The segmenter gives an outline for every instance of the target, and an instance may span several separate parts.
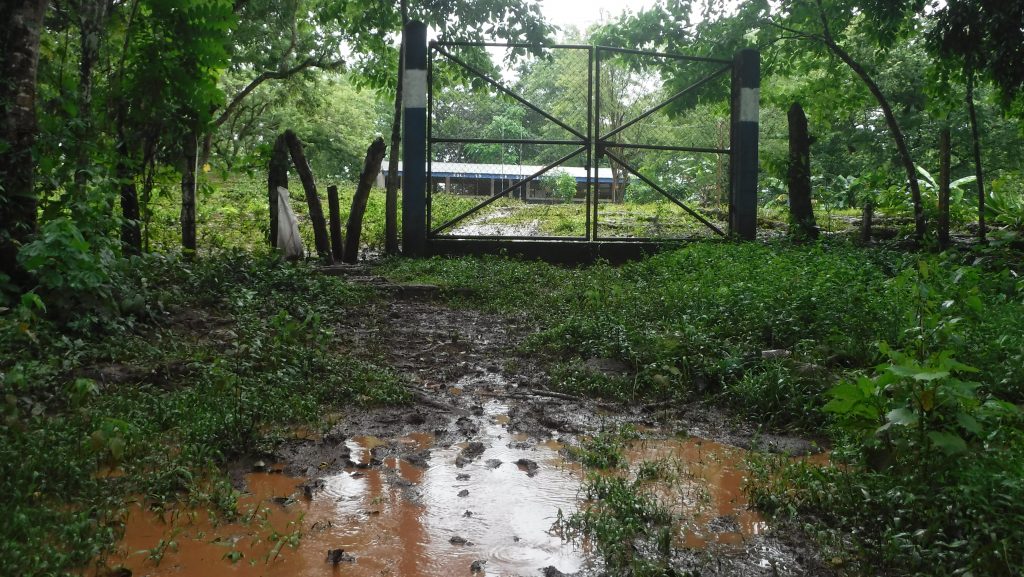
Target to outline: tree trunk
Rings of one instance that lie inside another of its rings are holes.
[[[118,156],[116,168],[116,175],[120,183],[122,217],[121,226],[121,238],[123,255],[141,255],[140,210],[135,176],[129,164],[130,155],[123,135],[119,135]]]
[[[196,231],[196,181],[198,146],[198,133],[191,132],[184,137],[183,148],[183,157],[184,163],[181,183],[182,201],[180,217],[182,240],[182,247],[186,253],[193,253],[197,250]]]
[[[79,3],[78,8],[80,15],[79,27],[80,31],[80,47],[81,53],[79,71],[79,92],[78,97],[79,119],[79,127],[77,131],[77,143],[76,168],[74,178],[76,195],[79,201],[83,200],[86,185],[89,179],[90,159],[90,147],[93,141],[92,91],[92,71],[99,56],[100,37],[104,28],[109,5],[106,0],[88,0]]]
[[[268,168],[268,193],[270,222],[269,241],[271,248],[277,248],[278,214],[278,187],[288,189],[288,171],[289,163],[288,148],[284,134],[280,134],[275,142]]]
[[[950,215],[949,211],[950,189],[950,130],[948,126],[940,131],[939,152],[940,161],[938,201],[938,236],[940,248],[944,250],[950,245]]]
[[[976,176],[976,184],[978,192],[978,207],[979,241],[985,242],[987,233],[985,215],[985,198],[983,172],[979,132],[974,99],[974,73],[973,69],[968,68],[966,72],[967,80],[967,92],[966,97],[971,128],[973,153]]]
[[[872,200],[868,199],[864,203],[862,210],[861,237],[861,242],[866,244],[870,243],[872,236],[873,216],[874,206]]]
[[[792,236],[807,239],[815,239],[818,235],[811,198],[810,149],[811,140],[809,135],[807,118],[800,104],[794,102],[788,112],[789,138],[789,157],[788,176],[789,210]]]
[[[399,59],[393,120],[388,165],[388,175],[385,194],[385,254],[394,255],[398,253],[399,248],[397,228],[397,212],[398,200],[397,196],[399,151],[401,139],[402,105],[404,85],[404,39],[399,49]],[[407,0],[401,0],[400,5],[403,29],[408,20],[408,9]]]
[[[919,242],[923,241],[926,230],[926,225],[919,182],[917,177],[916,168],[902,131],[887,99],[865,68],[857,62],[840,46],[836,42],[831,33],[827,18],[821,4],[821,0],[818,0],[819,13],[824,29],[823,41],[828,48],[854,71],[861,79],[875,98],[883,112],[888,127],[897,146],[898,152],[906,173],[914,207],[915,239]]]
[[[344,242],[341,229],[340,206],[337,186],[333,185],[327,187],[329,210],[329,219],[330,237],[332,250],[335,260],[340,260],[344,261]]]
[[[357,262],[362,223],[369,193],[379,172],[386,150],[386,145],[383,139],[379,137],[368,148],[363,167],[353,199],[352,206],[346,228],[346,243],[344,253],[344,262],[353,263]]]
[[[25,271],[17,264],[17,254],[23,244],[29,241],[36,231],[37,203],[34,187],[34,173],[35,165],[32,153],[37,131],[35,104],[40,37],[47,1],[42,0],[3,3],[0,9],[0,22],[4,22],[0,36],[0,134],[0,140],[7,145],[0,153],[0,221],[0,273],[8,274],[16,285],[26,289],[30,280]]]
[[[314,240],[318,254],[323,260],[325,264],[333,264],[334,260],[331,253],[329,237],[321,203],[316,188],[312,172],[304,155],[303,146],[301,142],[293,131],[286,130],[284,135],[293,163],[303,185],[309,209],[309,215],[314,232]]]

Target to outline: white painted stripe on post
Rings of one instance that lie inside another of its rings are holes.
[[[427,108],[427,71],[422,69],[407,69],[404,71],[403,84],[403,104],[404,108]]]
[[[739,120],[742,122],[759,122],[759,88],[742,88],[740,95],[740,116]]]

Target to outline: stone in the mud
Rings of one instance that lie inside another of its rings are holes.
[[[406,461],[415,466],[422,468],[428,468],[428,460],[430,457],[430,449],[411,454],[404,457]]]
[[[502,465],[502,460],[494,458],[496,459],[488,459],[485,463],[488,469],[496,469]]]
[[[365,476],[365,473],[359,472],[360,471],[356,471],[352,473],[351,473],[350,477],[354,479],[356,479],[361,478]]]
[[[486,560],[476,560],[471,563],[470,569],[472,573],[480,573],[484,571],[484,565],[486,564]]]
[[[471,436],[477,434],[479,431],[479,427],[472,419],[463,416],[456,420],[456,425],[460,433],[466,436]]]
[[[535,461],[525,458],[521,458],[515,462],[520,469],[525,471],[529,477],[535,476],[539,469],[539,465]]]
[[[467,517],[468,518],[473,516],[473,512],[469,510],[467,510],[463,513],[463,517]]]
[[[460,453],[456,458],[456,466],[460,468],[482,455],[485,449],[484,445],[478,441],[473,441],[468,444]]]
[[[465,481],[470,479],[471,475],[467,473],[460,473],[456,475],[456,480],[461,481]]]
[[[271,501],[281,506],[286,507],[297,502],[292,497],[288,496],[276,496],[272,497]]]
[[[454,545],[463,546],[461,545],[471,546],[474,544],[463,537],[457,535],[450,538],[449,542]]]
[[[470,408],[471,413],[475,416],[483,416],[484,414],[484,408],[479,405],[475,405]]]
[[[467,489],[463,489],[456,495],[459,497],[467,497],[469,494],[469,490]]]
[[[356,560],[354,556],[347,554],[344,550],[339,548],[340,549],[329,549],[327,553],[327,561],[332,563],[333,565],[337,565],[342,562],[352,563]]]
[[[257,460],[252,466],[252,470],[255,472],[267,472],[269,469],[268,465],[262,460]]]
[[[711,520],[707,525],[707,529],[716,533],[737,533],[741,531],[741,528],[738,519],[736,515],[722,515]]]
[[[311,499],[317,493],[321,491],[325,488],[325,481],[322,479],[314,479],[301,484],[300,486],[306,499]]]
[[[544,577],[564,577],[565,574],[553,566],[548,566],[542,569],[542,573]]]
[[[421,425],[425,423],[426,419],[423,414],[417,411],[408,415],[405,420],[407,424],[414,425]]]

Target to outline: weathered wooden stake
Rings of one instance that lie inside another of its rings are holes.
[[[809,134],[807,118],[800,104],[794,101],[788,113],[789,135],[789,157],[788,176],[789,210],[791,226],[791,235],[806,239],[815,239],[818,235],[811,198],[810,149],[811,139]]]
[[[946,127],[940,132],[939,147],[940,167],[939,176],[938,207],[939,212],[938,219],[938,236],[940,248],[944,250],[950,245],[950,213],[949,209],[950,189],[950,129]]]
[[[386,150],[386,145],[383,139],[378,136],[368,148],[363,167],[353,199],[346,228],[346,240],[344,252],[344,262],[353,264],[357,262],[362,222],[369,194],[379,172]]]
[[[862,243],[870,243],[872,237],[873,215],[874,206],[872,200],[865,200],[862,210],[862,218],[860,239]]]
[[[268,175],[268,193],[270,220],[269,241],[272,248],[277,248],[278,214],[278,187],[288,189],[288,174],[289,160],[287,144],[283,133],[276,139],[269,164]]]
[[[327,189],[328,194],[329,212],[329,225],[332,251],[336,260],[344,260],[343,240],[342,236],[340,219],[340,206],[337,186],[331,184]]]
[[[182,199],[180,218],[182,241],[182,248],[188,253],[195,253],[197,246],[196,219],[196,195],[197,185],[196,181],[197,167],[197,144],[198,134],[191,132],[184,137],[183,144],[183,170],[181,183]]]
[[[328,231],[321,204],[316,188],[312,172],[304,155],[303,147],[301,142],[293,131],[287,129],[284,134],[294,165],[302,183],[306,196],[311,223],[314,231],[314,239],[318,255],[324,260],[325,264],[333,264],[334,260],[332,256]]]

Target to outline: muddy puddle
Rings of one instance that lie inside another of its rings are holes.
[[[393,439],[358,437],[346,440],[353,465],[316,481],[272,472],[248,474],[239,510],[248,514],[249,523],[219,524],[203,511],[156,514],[137,507],[127,519],[126,537],[108,565],[125,565],[136,576],[367,576],[436,577],[452,575],[538,575],[550,565],[565,573],[595,574],[599,569],[586,550],[561,540],[553,528],[560,511],[567,516],[580,507],[582,468],[564,458],[561,443],[509,432],[508,407],[500,401],[484,403],[474,440],[442,447],[432,434],[416,433]],[[633,475],[650,474],[652,491],[684,521],[676,545],[689,548],[741,546],[767,529],[766,521],[748,509],[742,491],[744,450],[696,438],[631,441],[627,453]],[[333,550],[336,564],[328,558]]]

